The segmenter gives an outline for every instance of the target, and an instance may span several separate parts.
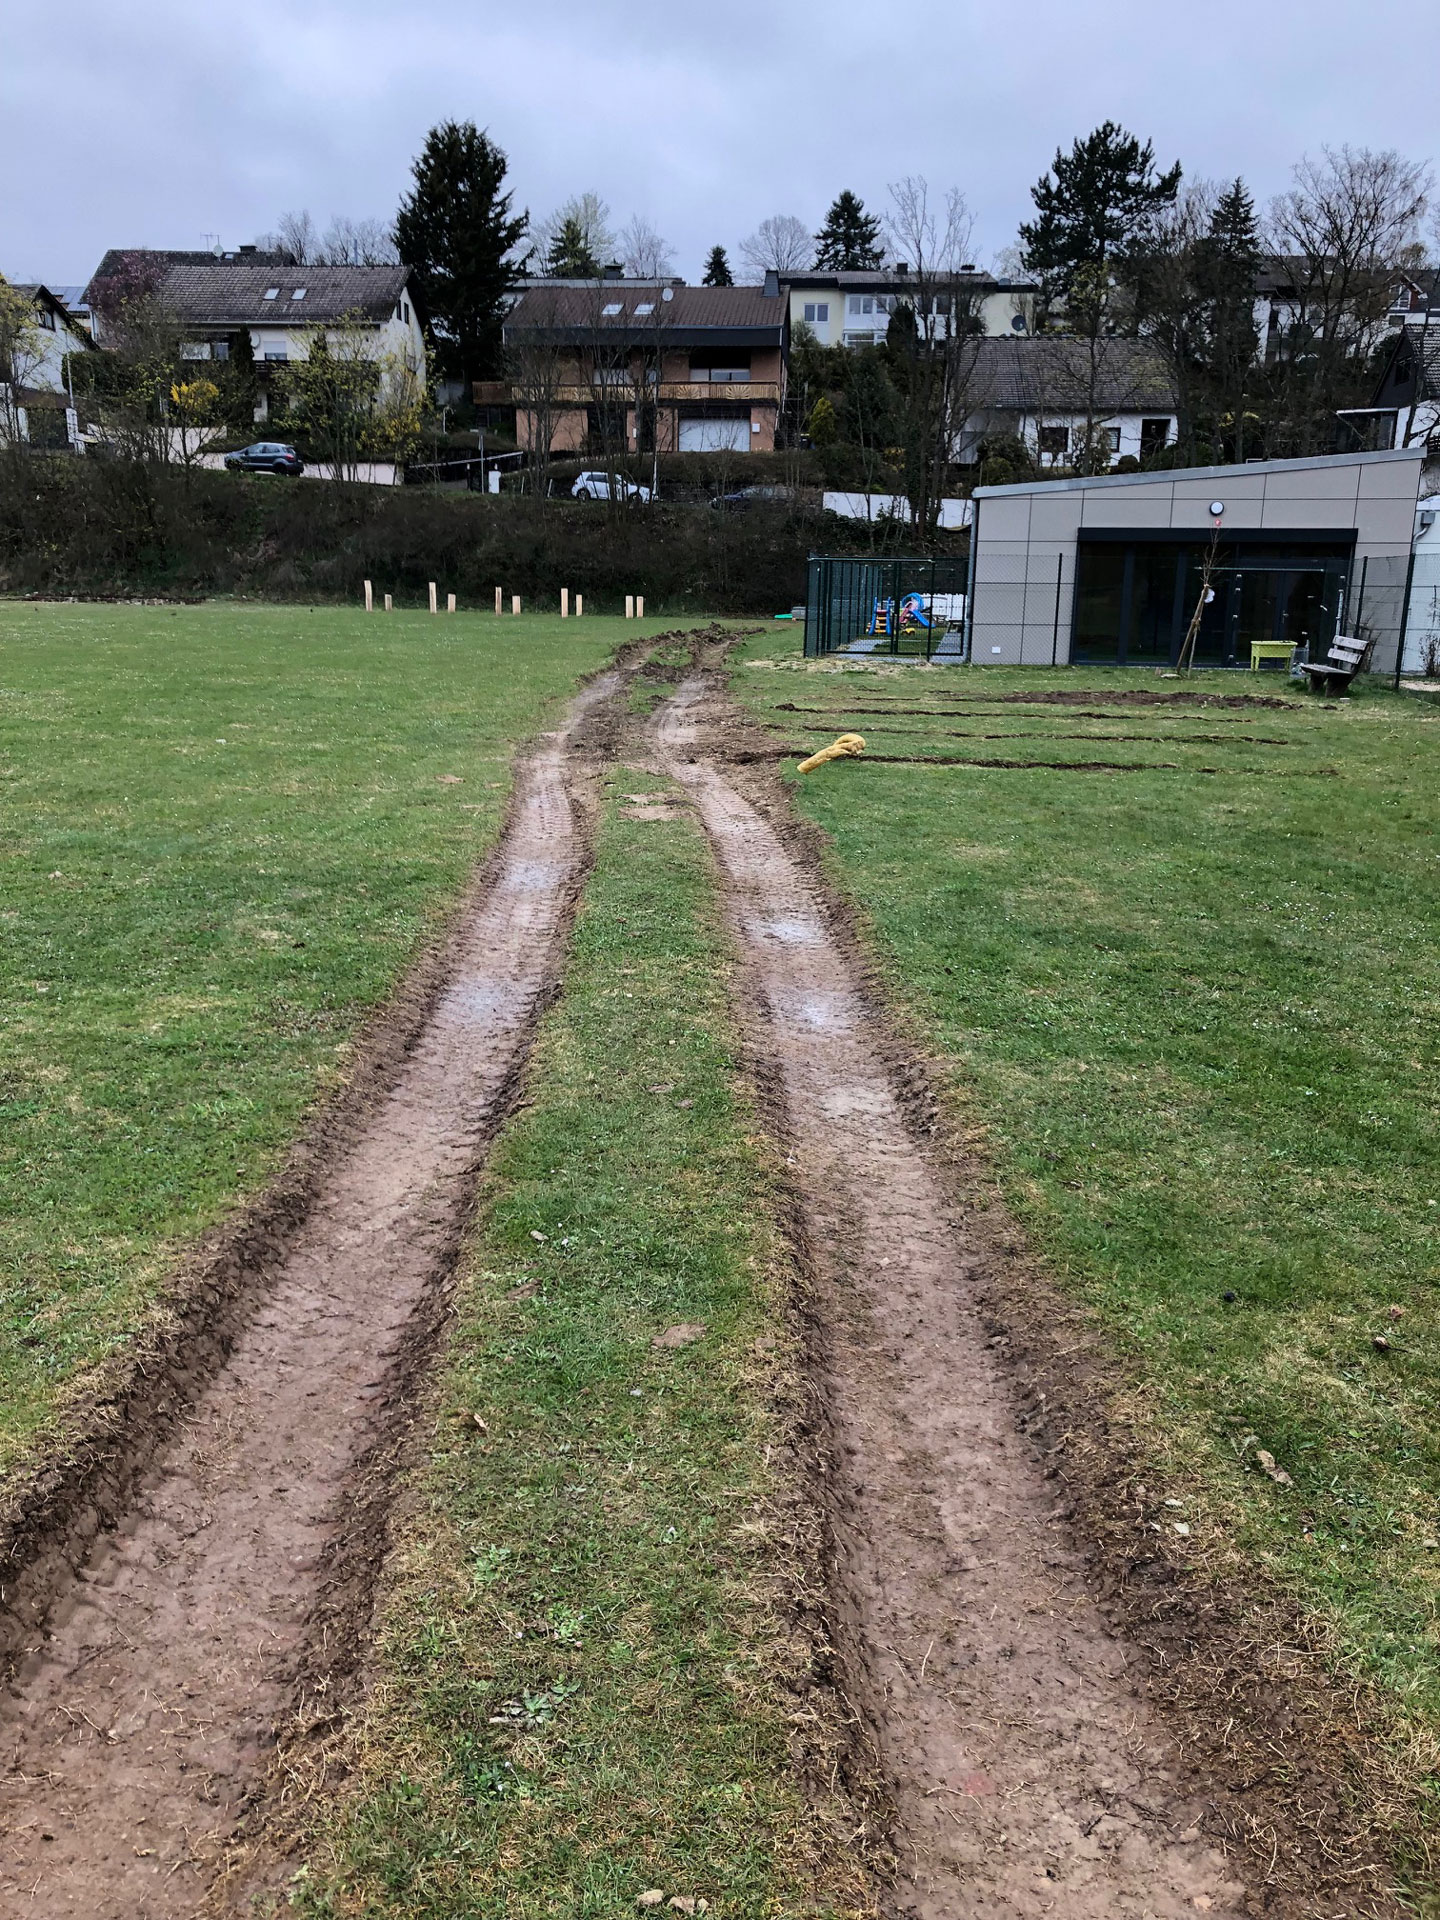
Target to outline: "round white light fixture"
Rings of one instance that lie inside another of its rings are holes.
[[[1225,508],[1224,502],[1218,501],[1211,501],[1209,508],[1210,513],[1217,518],[1223,515]]]

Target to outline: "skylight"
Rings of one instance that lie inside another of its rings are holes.
[[[301,287],[293,290],[290,296],[292,301],[298,301],[303,300],[306,296],[307,288]]]
[[[272,301],[278,298],[279,292],[279,287],[273,287],[266,290],[263,297],[267,301]]]
[[[603,317],[613,317],[619,315],[623,310],[623,303],[617,302],[604,304],[602,311]]]
[[[637,317],[649,316],[654,312],[654,303],[639,303],[634,310]]]

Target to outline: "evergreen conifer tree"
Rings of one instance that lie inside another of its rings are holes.
[[[602,267],[594,256],[580,220],[574,216],[567,216],[556,231],[545,258],[545,271],[553,277],[571,279],[599,279]]]
[[[1020,226],[1025,268],[1038,277],[1048,298],[1099,306],[1110,273],[1143,237],[1149,219],[1176,200],[1182,172],[1179,163],[1160,176],[1155,173],[1153,143],[1140,141],[1110,120],[1083,139],[1076,139],[1069,154],[1057,150],[1051,170],[1031,189],[1037,218]]]
[[[432,129],[412,168],[414,185],[397,213],[393,236],[400,259],[411,270],[441,373],[467,382],[495,375],[501,363],[504,299],[519,274],[512,252],[527,228],[527,215],[512,213],[512,195],[502,190],[507,168],[505,153],[471,123],[443,122]]]
[[[1241,179],[1237,178],[1217,201],[1206,234],[1196,249],[1195,275],[1197,302],[1201,312],[1206,376],[1219,433],[1237,461],[1244,459],[1247,434],[1247,395],[1253,382],[1258,333],[1254,317],[1255,283],[1261,255],[1253,202]]]
[[[850,190],[843,190],[830,207],[821,229],[816,235],[815,268],[830,271],[863,271],[879,268],[883,257],[880,219],[867,213],[860,198]]]
[[[707,259],[702,286],[728,287],[734,284],[725,248],[717,244],[711,251]]]

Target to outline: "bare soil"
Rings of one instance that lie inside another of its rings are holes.
[[[303,1216],[238,1287],[232,1342],[141,1476],[127,1512],[113,1529],[78,1518],[68,1537],[95,1536],[70,1567],[43,1553],[31,1559],[31,1595],[11,1620],[20,1637],[3,1714],[8,1765],[1,1782],[0,1913],[136,1920],[193,1915],[224,1866],[226,1849],[261,1787],[280,1732],[328,1717],[357,1650],[383,1545],[393,1464],[413,1403],[413,1378],[430,1351],[483,1154],[512,1099],[538,1015],[557,977],[590,846],[588,754],[613,711],[622,676],[608,674],[579,695],[564,726],[523,757],[503,837],[446,950],[445,980],[407,1053],[338,1151],[317,1171]]]
[[[917,1062],[886,1024],[857,945],[822,878],[813,841],[782,819],[783,798],[759,764],[716,682],[696,674],[657,715],[657,766],[690,791],[717,854],[746,985],[753,1053],[795,1181],[796,1241],[812,1280],[816,1414],[829,1439],[819,1492],[830,1518],[841,1685],[870,1723],[891,1799],[898,1877],[887,1904],[907,1920],[1008,1916],[1396,1915],[1382,1858],[1347,1798],[1345,1738],[1287,1686],[1264,1635],[1278,1617],[1190,1591],[1154,1536],[1144,1488],[1061,1424],[1100,1431],[1071,1357],[1086,1346],[1073,1316],[1046,1330],[1043,1289],[1027,1288],[1021,1238],[991,1198],[976,1206],[977,1170],[959,1168],[934,1139],[936,1115]],[[1031,1339],[1005,1331],[1007,1316],[1029,1321]]]

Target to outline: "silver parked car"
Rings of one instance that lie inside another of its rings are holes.
[[[587,471],[579,473],[571,489],[572,497],[596,500],[621,499],[647,504],[651,499],[651,489],[630,481],[622,476],[599,471]]]

